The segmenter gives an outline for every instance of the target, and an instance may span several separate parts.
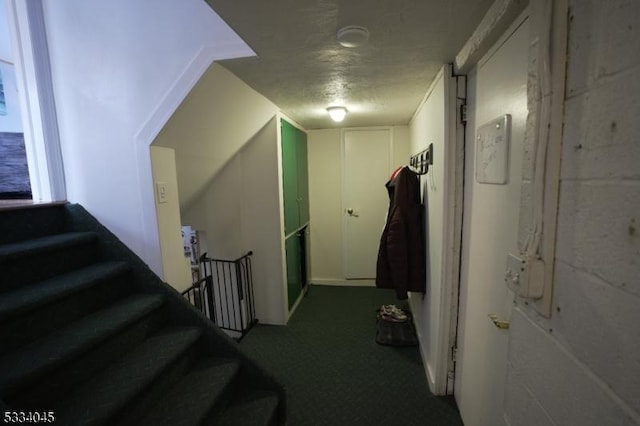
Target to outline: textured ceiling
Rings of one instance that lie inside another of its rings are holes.
[[[257,57],[228,60],[220,63],[247,84],[277,105],[281,110],[307,129],[337,127],[326,114],[326,106],[344,104],[350,111],[341,126],[350,127],[407,124],[436,74],[444,63],[452,61],[478,24],[493,1],[488,0],[206,0],[216,13],[257,53]],[[352,49],[340,46],[336,39],[337,29],[349,25],[366,26],[370,32],[369,43],[361,47]]]

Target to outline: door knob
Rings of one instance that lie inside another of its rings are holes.
[[[359,214],[356,212],[355,212],[353,208],[348,208],[347,211],[348,214],[353,217],[359,217]]]
[[[497,328],[504,329],[509,329],[510,325],[510,322],[508,321],[503,320],[499,320],[497,315],[495,314],[488,314],[488,316]]]

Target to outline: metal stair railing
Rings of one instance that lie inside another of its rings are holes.
[[[205,252],[199,259],[203,277],[182,293],[187,300],[220,328],[227,331],[229,335],[237,340],[241,340],[258,321],[255,312],[251,257],[253,253],[251,251],[236,260],[229,260],[209,258]]]

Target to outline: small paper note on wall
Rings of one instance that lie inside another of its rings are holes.
[[[508,171],[509,149],[511,129],[511,115],[506,114],[485,124],[478,128],[476,139],[476,179],[479,183],[498,184],[506,184],[508,179]]]

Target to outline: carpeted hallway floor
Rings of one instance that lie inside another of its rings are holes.
[[[462,425],[459,413],[451,399],[435,397],[429,392],[423,367],[417,347],[398,348],[378,345],[375,341],[376,321],[376,310],[381,304],[397,303],[393,292],[369,287],[336,287],[311,285],[308,293],[286,327],[258,325],[241,341],[241,347],[283,382],[286,388],[289,414],[287,426],[330,425],[334,426],[379,425]]]

